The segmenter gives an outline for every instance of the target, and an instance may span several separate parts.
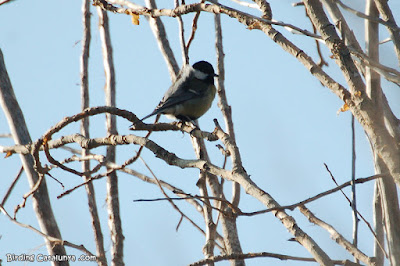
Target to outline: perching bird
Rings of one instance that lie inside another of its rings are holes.
[[[216,89],[214,85],[214,77],[218,76],[214,71],[213,66],[209,63],[205,61],[199,61],[192,66],[188,65],[184,66],[180,72],[176,80],[167,91],[161,101],[153,112],[141,119],[141,121],[157,114],[165,114],[168,118],[177,119],[184,121],[192,121],[197,119],[207,112],[211,106],[216,93]]]

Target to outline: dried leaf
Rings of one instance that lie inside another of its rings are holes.
[[[255,22],[248,26],[247,29],[251,30],[256,29],[261,29],[261,24],[257,21],[255,21]]]
[[[342,112],[345,112],[349,110],[350,109],[348,105],[347,104],[346,102],[337,112],[337,116],[338,115]]]
[[[5,156],[4,158],[6,158],[10,157],[13,153],[12,151],[8,151]]]
[[[140,23],[139,19],[139,15],[132,13],[131,14],[132,23],[135,25],[139,25]]]

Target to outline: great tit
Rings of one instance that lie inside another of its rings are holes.
[[[199,61],[192,66],[188,65],[184,66],[180,72],[176,80],[167,91],[161,101],[153,112],[141,119],[141,121],[157,114],[165,114],[168,118],[177,119],[183,121],[192,121],[197,119],[208,111],[215,97],[216,91],[214,83],[214,77],[218,76],[214,71],[213,65],[205,61]]]

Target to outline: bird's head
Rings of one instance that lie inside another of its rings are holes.
[[[203,80],[209,79],[213,80],[213,78],[218,76],[215,72],[213,66],[209,63],[205,61],[199,61],[192,66],[195,71],[194,72],[196,78]]]

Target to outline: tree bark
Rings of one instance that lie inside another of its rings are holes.
[[[26,125],[22,110],[21,110],[13,90],[5,65],[2,52],[0,49],[0,101],[8,122],[15,144],[25,145],[32,142],[31,138]],[[62,239],[50,202],[46,182],[43,176],[40,186],[32,196],[32,202],[35,213],[42,232],[50,236],[60,239]],[[20,157],[26,174],[31,188],[33,188],[39,180],[39,176],[34,167],[34,161],[31,154],[22,155],[21,153]],[[59,244],[55,244],[45,239],[46,244],[49,255],[67,255],[64,246]],[[69,265],[68,261],[60,261],[58,262],[52,262],[52,265]]]

